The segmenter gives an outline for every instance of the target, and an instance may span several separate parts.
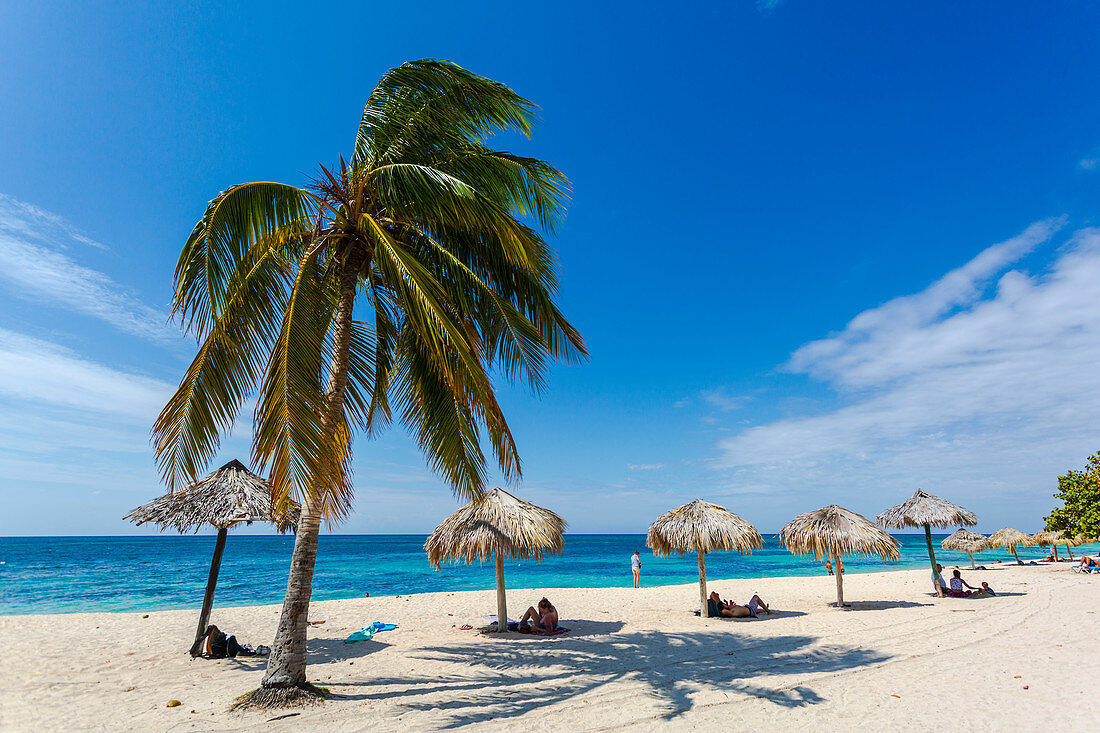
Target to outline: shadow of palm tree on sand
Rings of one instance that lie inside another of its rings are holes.
[[[886,661],[888,656],[872,650],[820,643],[817,637],[790,635],[749,639],[724,631],[700,631],[690,633],[638,632],[577,639],[558,637],[541,647],[508,639],[478,640],[422,649],[419,658],[464,667],[463,672],[450,676],[441,670],[440,676],[372,679],[337,687],[340,694],[355,686],[362,691],[338,696],[347,699],[398,699],[407,710],[434,711],[444,714],[443,727],[454,727],[483,721],[515,718],[533,710],[574,698],[604,698],[604,703],[640,706],[635,697],[640,694],[655,704],[654,719],[671,720],[692,709],[695,694],[716,690],[733,699],[738,696],[762,698],[787,708],[815,704],[824,700],[804,682],[805,675],[831,673]]]

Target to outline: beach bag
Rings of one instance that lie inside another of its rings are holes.
[[[216,626],[211,625],[207,630],[205,648],[206,656],[213,659],[218,659],[228,657],[228,640],[225,634],[219,630]]]

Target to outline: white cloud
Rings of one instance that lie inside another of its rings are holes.
[[[178,332],[167,325],[167,314],[145,305],[106,275],[82,265],[63,252],[74,242],[103,249],[103,245],[82,235],[61,218],[30,205],[0,194],[0,280],[6,281],[10,295],[38,301],[103,320],[123,332],[157,342],[172,342],[181,338]]]
[[[664,467],[665,463],[657,463],[653,464],[628,464],[628,468],[633,471],[645,471],[658,470]]]
[[[1093,157],[1086,157],[1079,161],[1079,167],[1085,170],[1091,171],[1096,169],[1100,163],[1100,159]]]
[[[0,399],[39,408],[60,408],[109,417],[113,421],[149,426],[174,390],[174,386],[162,381],[134,374],[117,371],[96,363],[82,359],[70,351],[54,344],[0,328]]]
[[[701,395],[706,403],[719,410],[725,412],[741,408],[747,400],[745,398],[728,394],[724,387],[716,389],[702,392]]]
[[[28,203],[20,201],[0,193],[0,232],[24,239],[38,240],[43,243],[55,245],[69,241],[75,242],[109,252],[108,247],[88,237],[61,217]]]
[[[919,486],[967,504],[993,522],[1008,516],[1025,517],[1033,530],[1051,504],[1056,475],[1100,448],[1100,391],[1096,375],[1100,346],[1100,231],[1082,230],[1073,235],[1045,273],[1035,276],[1007,268],[1057,231],[1060,221],[1037,223],[1017,238],[992,246],[916,295],[901,297],[856,316],[840,334],[798,348],[786,368],[805,373],[839,390],[842,405],[819,414],[789,418],[748,429],[721,442],[720,466],[733,471],[734,483],[748,490],[801,488],[808,504],[869,500],[871,507],[884,508]],[[991,294],[985,286],[1003,272]]]

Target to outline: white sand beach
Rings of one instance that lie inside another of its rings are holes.
[[[972,585],[986,579],[1000,595],[989,599],[936,599],[928,592],[926,570],[908,570],[846,576],[845,593],[852,610],[830,608],[836,587],[831,577],[712,581],[709,587],[742,603],[756,591],[781,613],[745,622],[694,617],[697,584],[651,588],[510,590],[509,611],[515,617],[544,593],[558,606],[569,636],[478,635],[482,614],[494,611],[494,590],[318,602],[311,607],[311,620],[324,622],[310,630],[310,678],[338,695],[322,706],[267,713],[228,713],[232,699],[260,684],[265,659],[191,660],[186,652],[193,635],[196,611],[0,617],[0,644],[5,652],[0,671],[0,729],[7,731],[74,730],[432,730],[469,725],[478,729],[549,730],[687,729],[727,725],[739,730],[931,729],[1018,730],[1057,721],[1058,731],[1096,730],[1100,687],[1100,577],[1075,574],[1066,563],[963,572]],[[247,644],[271,643],[280,607],[215,607],[212,621]],[[399,624],[400,628],[354,645],[341,642],[351,631],[377,620]]]

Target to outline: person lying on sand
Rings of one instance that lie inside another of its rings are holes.
[[[972,591],[977,591],[980,589],[969,585],[966,581],[962,579],[960,570],[956,569],[953,572],[953,576],[950,582],[949,593],[952,597],[969,597]]]
[[[767,614],[773,613],[759,595],[754,595],[743,607],[732,602],[723,602],[716,592],[711,592],[708,602],[708,616],[716,617],[742,618],[751,617],[755,618],[762,611]]]
[[[546,630],[552,630],[558,627],[558,612],[548,599],[544,597],[538,603],[538,607],[529,607],[520,620],[519,625],[521,629],[526,626],[530,626]]]

